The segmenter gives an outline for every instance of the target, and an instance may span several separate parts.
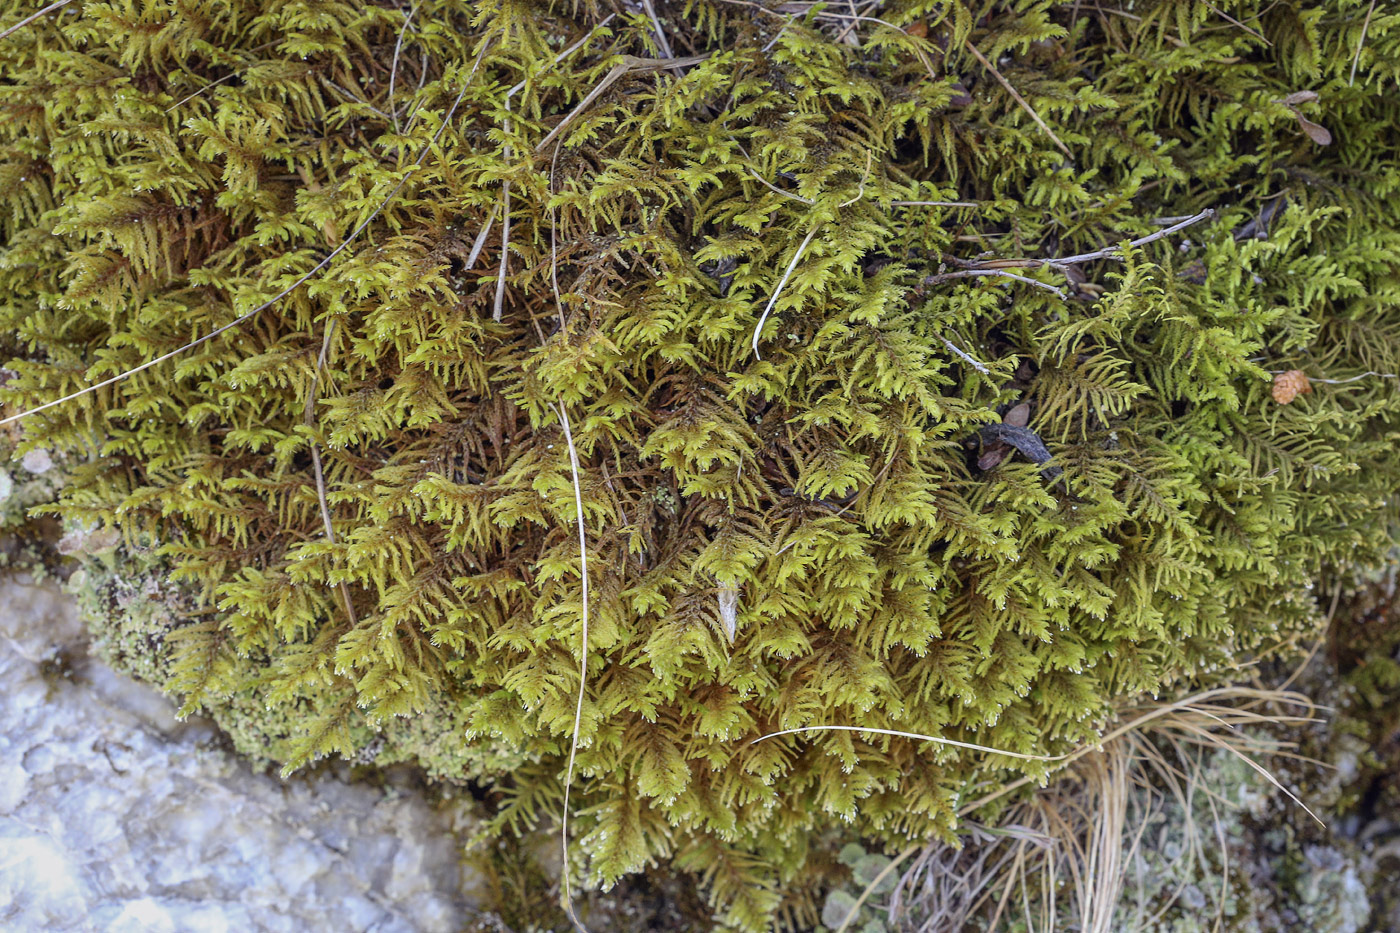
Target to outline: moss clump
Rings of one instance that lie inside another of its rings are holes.
[[[815,9],[804,17],[713,0],[660,7],[657,27],[623,7],[427,0],[413,9],[282,0],[123,0],[72,4],[0,40],[0,323],[23,347],[3,400],[29,407],[206,340],[164,363],[26,420],[30,448],[102,451],[77,468],[61,508],[73,520],[152,537],[209,610],[168,632],[169,686],[193,709],[243,697],[289,767],[332,752],[352,756],[394,727],[479,778],[512,763],[499,828],[559,815],[563,761],[573,733],[584,606],[567,418],[579,461],[592,616],[578,774],[578,852],[601,885],[666,855],[702,875],[730,925],[815,924],[820,912],[801,874],[814,830],[843,821],[877,844],[952,832],[970,786],[1050,765],[843,731],[750,743],[766,731],[819,724],[880,726],[1045,755],[1090,737],[1115,698],[1218,672],[1316,621],[1313,579],[1379,558],[1395,525],[1400,179],[1400,17],[1357,1],[1161,0],[1114,12],[1032,0],[974,6],[892,1],[858,23]],[[1035,260],[1091,253],[1209,208],[1215,220],[1110,258],[1050,266]],[[1271,398],[1271,375],[1297,369],[1322,383],[1285,405]],[[681,60],[657,65],[659,34]]]
[[[94,635],[94,651],[114,669],[177,693],[170,635],[206,613],[197,608],[194,587],[171,582],[172,566],[149,546],[141,547],[77,529],[65,536],[59,548],[81,560],[80,566],[68,579],[67,588],[78,600],[81,615]],[[453,710],[444,709],[431,716],[353,723],[351,736],[355,762],[383,767],[406,762],[421,766],[430,777],[449,782],[506,774],[521,764],[519,756],[491,745],[441,741],[442,733],[452,727]],[[306,709],[297,704],[270,704],[267,679],[253,659],[233,659],[236,668],[222,674],[240,688],[206,698],[201,711],[220,725],[236,751],[257,767],[280,764],[296,753],[296,746],[303,733]]]

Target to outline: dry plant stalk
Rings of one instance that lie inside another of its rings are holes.
[[[587,538],[581,488],[579,459],[566,409],[561,403],[556,409],[565,438],[570,462],[580,551],[579,566],[582,585],[580,677],[565,780],[560,832],[562,865],[561,870],[561,904],[578,931],[587,931],[575,913],[572,901],[568,859],[569,851],[569,808],[587,681],[589,618],[589,578],[587,562]]]
[[[72,0],[56,0],[56,1],[17,22],[0,33],[0,39],[3,39],[46,14],[66,6]]]

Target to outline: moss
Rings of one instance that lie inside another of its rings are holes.
[[[168,635],[200,616],[191,586],[172,583],[170,564],[149,547],[130,546],[107,535],[76,529],[64,537],[68,550],[82,565],[68,577],[67,588],[78,600],[80,614],[94,635],[94,652],[116,670],[172,692],[174,675]],[[511,771],[521,760],[489,747],[467,746],[454,740],[466,726],[445,712],[439,716],[392,720],[375,728],[360,724],[354,735],[357,763],[385,767],[405,762],[419,765],[434,779],[451,782]],[[269,703],[257,659],[244,659],[243,669],[232,676],[243,688],[208,700],[201,709],[227,736],[235,750],[259,768],[281,763],[291,755],[304,726],[305,709]]]
[[[1119,698],[1220,676],[1319,622],[1314,586],[1383,560],[1397,522],[1400,231],[1399,16],[1358,1],[1156,0],[1122,13],[1029,0],[973,6],[894,0],[849,30],[832,10],[797,19],[732,2],[662,5],[657,19],[680,61],[659,65],[656,24],[621,7],[428,0],[413,8],[274,0],[117,0],[68,5],[0,41],[0,323],[16,350],[2,398],[14,411],[144,368],[26,420],[22,450],[77,458],[59,510],[74,525],[159,544],[150,578],[100,584],[109,607],[126,598],[137,614],[104,629],[112,650],[227,726],[242,749],[296,767],[326,755],[420,761],[438,774],[497,785],[500,831],[559,818],[568,748],[578,738],[576,855],[600,887],[666,857],[701,876],[726,925],[758,930],[781,917],[817,922],[813,838],[844,825],[879,849],[956,831],[959,802],[980,782],[1047,774],[1050,764],[846,731],[752,741],[771,730],[865,724],[1046,756],[1091,738]],[[588,665],[580,684],[584,612],[578,511],[590,570]],[[1272,376],[1304,372],[1314,391],[1277,401]],[[189,587],[194,609],[161,615],[170,587]],[[1168,220],[1211,210],[1210,220],[1162,237]]]
[[[60,531],[60,523],[52,518],[35,518],[30,514],[35,507],[53,502],[64,484],[67,473],[66,462],[56,463],[47,450],[38,448],[23,457],[17,452],[18,430],[0,427],[0,570],[23,571],[40,578],[53,570],[58,558],[55,548]],[[0,369],[0,387],[4,381],[4,371]],[[0,406],[0,417],[6,411]]]

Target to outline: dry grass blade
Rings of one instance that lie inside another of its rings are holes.
[[[948,350],[956,355],[970,365],[981,374],[991,376],[991,371],[987,366],[974,358],[945,337],[939,335],[939,338]]]
[[[1049,291],[1054,294],[1062,300],[1066,300],[1066,296],[1062,289],[1043,282],[1002,269],[968,269],[942,273],[932,276],[925,280],[926,284],[934,284],[944,281],[958,278],[994,276],[1007,278]]]
[[[1214,217],[1216,212],[1209,208],[1186,218],[1168,227],[1143,237],[1129,241],[1128,245],[1134,248],[1169,236],[1181,230]],[[1045,264],[1058,267],[1083,263],[1099,259],[1117,258],[1121,256],[1119,248],[1115,246],[1069,257],[1044,260]]]
[[[925,201],[903,200],[890,201],[891,206],[933,206],[959,208],[975,208],[983,206],[982,202],[953,201]]]
[[[1371,0],[1367,13],[1364,19],[1350,73],[1348,85],[1353,86],[1361,55],[1365,45],[1366,36],[1376,5],[1376,0]]]
[[[398,108],[394,102],[397,72],[404,36],[410,26],[418,8],[417,2],[410,9],[405,19],[403,26],[397,34],[392,60],[389,80],[387,101],[391,112],[395,133],[400,132],[398,114]]]
[[[239,72],[230,73],[230,74],[209,83],[197,90],[191,93],[166,109],[163,113],[169,113],[208,90],[234,78],[239,76]]]
[[[242,72],[236,71],[223,77],[207,83],[197,90],[189,94],[164,110],[163,113],[169,113],[174,110],[204,93],[204,92],[220,85],[227,81],[240,76]],[[247,54],[255,53],[279,44],[280,40],[272,40],[248,50]],[[183,70],[192,77],[197,77],[187,69]],[[245,62],[246,65],[252,62]]]
[[[1069,755],[1047,756],[1022,753],[923,734],[863,726],[815,725],[789,729],[768,733],[753,740],[749,744],[756,744],[768,739],[785,735],[824,731],[839,731],[875,734],[907,738],[931,742],[942,745],[978,751],[1024,760],[1052,762],[1066,760]]]
[[[511,224],[511,209],[510,180],[505,180],[502,185],[502,209],[503,213],[501,255],[498,271],[497,284],[493,305],[493,320],[498,322],[502,319],[508,266]],[[588,32],[563,50],[541,70],[552,68],[583,46],[601,29],[606,26],[617,14],[609,14]],[[505,96],[504,106],[507,116],[503,122],[503,129],[508,136],[512,129],[512,105],[514,96],[526,87],[528,79],[523,79],[508,90]],[[514,151],[508,141],[503,150],[504,159],[510,160]]]
[[[63,7],[73,0],[58,0],[52,3],[18,22],[0,33],[1,40],[48,13]]]
[[[906,859],[918,851],[918,846],[910,846],[889,862],[869,883],[849,909],[840,926],[836,928],[835,933],[846,933],[850,925],[859,914],[861,908],[872,894],[889,875]]]
[[[535,147],[536,152],[541,151],[570,125],[583,112],[615,83],[628,73],[642,71],[653,71],[669,68],[681,68],[705,61],[709,54],[679,58],[672,58],[657,60],[640,59],[634,56],[622,56],[622,60],[607,73],[604,77]]]
[[[326,327],[321,348],[308,390],[303,413],[303,423],[309,428],[315,428],[314,408],[321,374],[324,369],[336,323],[333,318]],[[330,512],[322,462],[318,443],[313,438],[310,448],[320,511],[327,540],[332,545],[337,544]],[[348,617],[352,625],[357,624],[357,617],[347,583],[342,579],[338,588]]]
[[[473,269],[483,250],[487,239],[494,224],[496,216],[499,211],[499,204],[491,211],[476,238],[464,266],[464,272]]]
[[[797,265],[819,228],[815,225],[808,233],[795,252],[775,290],[770,298],[755,327],[752,338],[752,347],[755,358],[760,360],[759,344],[762,330],[782,291]]]
[[[1272,43],[1258,31],[1250,27],[1221,10],[1206,0],[1203,0],[1205,6],[1230,23],[1234,25],[1260,41],[1267,47],[1272,47]]]
[[[1017,103],[1050,138],[1059,149],[1069,158],[1073,158],[1072,154],[1068,148],[1042,119],[1026,100],[979,50],[969,40],[964,43],[966,47],[973,55],[1009,93]]]
[[[511,182],[507,180],[502,183],[502,229],[501,252],[498,269],[497,284],[493,304],[493,320],[497,322],[502,321],[508,271],[509,249],[511,229]]]
[[[657,14],[652,0],[642,0],[643,7],[652,24],[654,33],[660,52],[664,58],[671,59],[675,57],[665,31]],[[683,68],[679,65],[673,65],[671,70],[679,77],[684,77]]]
[[[1314,703],[1294,691],[1224,686],[1173,701],[1124,711],[1120,723],[1096,742],[1059,757],[1066,765],[1061,779],[1003,813],[1009,831],[995,835],[973,825],[973,838],[961,851],[941,844],[927,847],[901,879],[890,901],[891,918],[908,921],[915,908],[924,912],[918,933],[955,933],[983,908],[993,913],[992,930],[1017,899],[1025,928],[1049,933],[1065,909],[1055,901],[1061,887],[1070,893],[1073,928],[1089,933],[1111,933],[1119,927],[1129,866],[1138,858],[1149,817],[1170,801],[1181,811],[1185,865],[1200,865],[1208,861],[1195,809],[1205,807],[1217,831],[1223,885],[1227,884],[1229,865],[1218,808],[1233,806],[1205,779],[1205,756],[1223,754],[1240,760],[1311,815],[1317,817],[1256,758],[1267,755],[1296,757],[1291,744],[1257,732],[1264,727],[1313,722]],[[1024,777],[959,809],[962,817],[1030,782]],[[1163,917],[1189,883],[1182,879],[1148,923]],[[1270,707],[1301,707],[1302,715],[1267,713]],[[858,903],[863,904],[874,887],[870,884]],[[1139,893],[1139,916],[1145,912],[1145,902]]]
[[[576,511],[580,552],[580,571],[582,586],[580,680],[564,787],[563,810],[561,820],[561,903],[577,930],[586,930],[574,911],[571,894],[568,854],[569,803],[577,753],[580,727],[587,680],[589,612],[589,578],[587,564],[587,545],[585,521],[582,499],[579,461],[566,409],[560,404],[556,409],[559,416],[569,454]]]
[[[814,200],[780,189],[751,168],[747,170],[754,178],[777,194],[786,198],[810,205],[815,204]]]
[[[386,121],[391,120],[390,114],[376,107],[363,97],[344,87],[326,76],[322,75],[320,80],[337,91],[346,99],[363,106]]]

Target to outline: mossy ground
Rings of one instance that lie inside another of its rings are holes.
[[[960,803],[978,786],[1051,771],[1043,758],[1091,740],[1123,699],[1235,674],[1320,622],[1317,591],[1387,560],[1400,515],[1400,166],[1400,15],[1356,1],[1158,0],[1123,10],[1029,0],[972,4],[893,0],[861,15],[705,0],[644,10],[602,4],[115,0],[70,4],[0,40],[0,323],[15,357],[0,397],[14,410],[114,380],[24,421],[24,451],[73,459],[57,513],[154,561],[99,600],[133,610],[105,632],[114,649],[195,708],[223,717],[241,748],[295,768],[327,755],[418,762],[441,777],[492,784],[499,832],[574,819],[569,871],[599,887],[665,861],[699,876],[728,928],[816,924],[838,829],[881,849],[957,833]],[[1018,759],[884,733],[762,734],[827,725],[884,727],[1018,752]],[[187,586],[198,607],[167,616],[150,600]],[[1314,388],[1294,398],[1274,393],[1276,376]]]

